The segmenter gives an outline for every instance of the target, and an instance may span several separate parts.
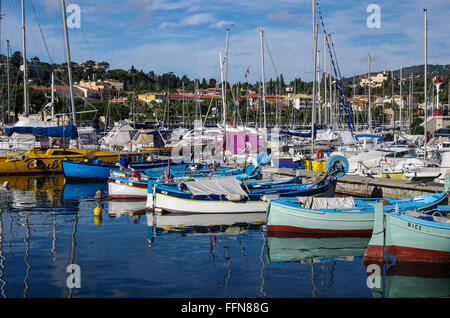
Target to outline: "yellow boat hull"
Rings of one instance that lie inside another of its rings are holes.
[[[378,176],[381,178],[391,179],[402,180],[406,180],[407,178],[402,174],[404,173],[382,173]]]
[[[324,160],[305,160],[305,170],[315,171],[320,172],[325,172],[326,170],[326,161]]]
[[[119,154],[114,152],[100,151],[84,149],[73,149],[53,148],[49,149],[37,148],[31,148],[30,150],[22,154],[11,157],[4,156],[0,157],[0,176],[21,175],[39,174],[62,173],[62,169],[61,160],[86,161],[90,161],[94,159],[101,159],[106,163],[116,163],[119,157]]]

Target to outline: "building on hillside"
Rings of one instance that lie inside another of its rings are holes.
[[[118,80],[112,79],[106,79],[102,82],[106,84],[110,87],[119,91],[124,89],[124,84]]]
[[[210,96],[221,96],[222,92],[221,88],[209,88],[205,89],[198,89],[196,93],[198,95],[205,96],[203,95]],[[195,96],[195,93],[194,94]]]
[[[294,108],[297,109],[310,107],[312,99],[312,95],[304,94],[301,93],[297,94],[290,94],[286,97],[285,98],[287,102],[291,102]]]
[[[360,85],[363,86],[368,86],[370,82],[371,87],[381,87],[384,81],[388,79],[388,73],[389,72],[385,71],[383,72],[377,73],[376,75],[370,74],[370,78],[369,78],[368,74],[360,75],[359,81],[360,79]]]
[[[157,102],[155,103],[160,103],[164,101],[166,97],[166,93],[156,93],[148,92],[150,93],[138,94],[137,96],[137,100],[140,102],[149,103],[153,101]]]
[[[70,98],[70,90],[69,86],[55,85],[54,89],[57,96]],[[34,85],[30,85],[30,88],[37,90],[45,91],[48,92],[48,96],[50,96],[51,92],[51,87],[42,86]],[[74,97],[78,97],[82,98],[85,97],[84,94],[83,90],[79,89],[79,88],[74,86],[73,93],[74,91]]]
[[[115,80],[101,81],[97,81],[81,80],[79,83],[75,83],[74,87],[78,87],[80,89],[84,90],[85,94],[85,97],[92,99],[103,100],[108,100],[112,97],[117,97],[120,89],[117,87],[123,87],[120,82],[111,82]]]
[[[127,104],[128,101],[128,97],[116,97],[118,98],[114,98],[109,101],[112,103],[118,103],[123,105]]]

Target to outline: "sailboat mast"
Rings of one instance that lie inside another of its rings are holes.
[[[27,81],[28,83],[27,74],[27,67],[26,46],[26,37],[25,16],[25,4],[24,0],[22,0],[22,33],[23,55],[23,73],[24,95],[24,114],[27,118],[29,114],[29,105],[27,87]]]
[[[228,55],[229,37],[229,33],[230,29],[228,28],[226,28],[226,43],[225,62],[226,62],[225,67],[225,74],[224,93],[224,97],[223,95],[224,101],[224,115],[223,122],[224,126],[226,124],[227,116],[227,108],[226,95],[228,79]]]
[[[402,114],[403,106],[402,89],[402,67],[400,67],[400,79],[399,83],[400,89],[400,97],[399,114],[399,120],[400,130],[402,127]]]
[[[368,113],[369,121],[368,119],[369,126],[369,130],[372,131],[372,119],[371,100],[371,72],[370,68],[371,58],[370,53],[368,53],[368,93]]]
[[[263,107],[264,125],[265,130],[267,127],[266,108],[265,80],[264,61],[264,52],[263,29],[261,29],[259,30],[260,34],[260,45],[261,57],[262,77],[262,93]]]
[[[428,28],[427,21],[427,9],[424,9],[424,62],[424,160],[426,160],[426,149],[425,145],[427,141],[427,52],[428,54],[427,41],[428,33],[427,26]]]
[[[316,65],[317,61],[316,60],[317,56],[316,52],[317,48],[317,38],[318,24],[315,23],[315,0],[312,0],[313,8],[313,76],[312,99],[312,107],[311,130],[311,154],[310,152],[311,157],[313,156],[315,147],[314,148],[315,138],[315,123],[316,101]]]
[[[323,40],[323,64],[324,64],[323,68],[324,74],[323,78],[324,84],[324,113],[325,111],[324,122],[326,126],[328,123],[328,116],[327,97],[327,65],[326,46],[326,36],[324,33]]]
[[[55,103],[54,94],[54,73],[52,70],[51,79],[51,102],[52,106],[51,111],[51,116],[53,122],[54,120],[54,101]]]
[[[7,121],[9,124],[10,120],[10,112],[11,108],[10,99],[10,76],[9,55],[9,40],[7,40],[7,59],[6,63],[7,71],[7,104],[8,110]]]
[[[66,11],[65,0],[61,0],[61,7],[63,20],[63,24],[65,39],[66,52],[69,81],[69,87],[71,104],[72,114],[72,122],[76,127],[76,117],[75,110],[74,95],[72,77],[71,64],[70,51],[68,34],[66,16]]]
[[[317,49],[317,66],[318,68],[316,73],[317,83],[317,91],[318,109],[318,124],[321,125],[322,125],[322,121],[321,104],[321,96],[320,92],[321,88],[321,79],[320,81],[321,75],[321,69],[319,52]]]
[[[330,124],[336,128],[335,122],[336,116],[334,110],[333,102],[333,98],[332,93],[333,95],[332,86],[332,67],[331,52],[328,52],[329,72],[329,91],[330,97],[329,95],[330,109]],[[328,42],[331,43],[331,34],[328,34]]]
[[[224,85],[223,68],[222,55],[220,51],[219,54],[220,72],[221,82],[222,104],[223,109],[222,122],[224,127],[225,127],[226,121],[226,110],[225,91]]]

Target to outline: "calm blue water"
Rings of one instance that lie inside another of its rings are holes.
[[[261,298],[311,298],[315,297],[370,298],[378,295],[366,286],[367,274],[362,259],[368,239],[355,239],[347,240],[306,238],[267,238],[263,229],[264,214],[242,215],[219,217],[194,216],[190,219],[129,212],[144,207],[146,203],[108,202],[107,197],[98,202],[94,197],[95,193],[104,184],[87,184],[65,185],[63,176],[9,178],[10,190],[1,189],[0,235],[0,297],[8,298],[37,297],[68,298],[87,297],[189,297],[212,298],[232,297]],[[69,275],[66,268],[70,264],[78,264],[81,274],[81,288],[68,288],[66,281]],[[434,281],[433,292],[449,296],[448,280]],[[393,281],[394,288],[399,298],[403,289],[409,292],[408,284]],[[414,286],[429,286],[430,280],[418,276]],[[103,210],[102,219],[94,218],[93,210],[100,204]],[[196,226],[187,226],[189,221]]]

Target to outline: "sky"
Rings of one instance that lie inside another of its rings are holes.
[[[66,0],[66,8],[75,3],[80,9],[80,28],[69,28],[71,60],[78,63],[88,60],[107,61],[113,69],[120,68],[128,70],[133,65],[136,69],[159,74],[171,72],[180,77],[186,75],[190,78],[220,79],[220,65],[219,52],[225,57],[227,28],[229,29],[228,53],[228,78],[230,82],[244,81],[246,71],[249,65],[248,81],[252,83],[261,80],[262,71],[260,37],[260,29],[264,30],[264,74],[266,80],[273,79],[282,74],[286,83],[297,77],[310,81],[313,73],[313,41],[312,0],[72,0]],[[444,0],[362,0],[318,0],[326,32],[332,36],[336,54],[335,60],[343,77],[347,77],[368,72],[367,58],[369,51],[371,56],[371,72],[424,64],[424,7],[428,12],[428,64],[450,64],[450,0]],[[25,0],[27,58],[39,57],[41,61],[61,63],[66,61],[60,0]],[[6,39],[10,39],[11,51],[22,51],[21,0],[2,0],[0,53],[6,54]],[[373,11],[367,9],[370,4],[376,4],[380,10],[380,28],[368,28],[367,20],[372,21]],[[318,34],[318,50],[320,69],[324,68],[323,45],[324,30],[320,26]],[[321,22],[316,10],[316,23]]]

